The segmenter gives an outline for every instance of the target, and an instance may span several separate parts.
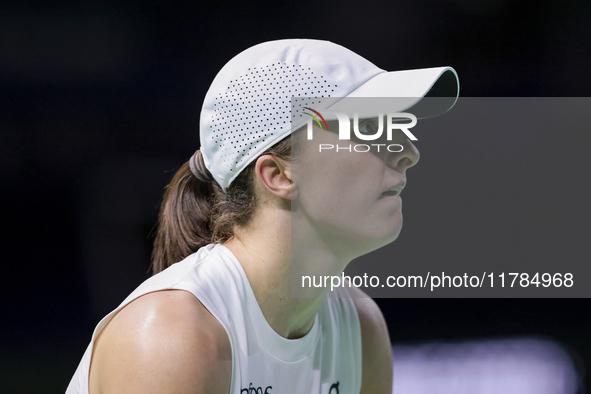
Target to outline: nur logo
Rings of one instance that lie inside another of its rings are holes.
[[[390,113],[386,114],[386,127],[387,139],[391,142],[393,130],[401,130],[411,140],[416,141],[417,139],[408,129],[413,127],[417,124],[417,119],[413,114],[400,112],[401,113]],[[353,118],[353,130],[357,138],[367,141],[379,139],[382,135],[384,130],[384,114],[377,114],[378,123],[378,127],[374,134],[369,134],[364,131],[360,131],[360,123],[358,113],[354,113]],[[338,112],[322,111],[324,112],[334,114],[338,120],[339,128],[339,139],[344,140],[351,140],[351,122],[349,117],[346,113]],[[328,127],[324,118],[320,112],[308,107],[303,108],[312,112],[318,116],[305,112],[303,113],[313,118],[308,120],[307,130],[308,134],[308,140],[313,140],[313,119],[318,124],[320,128],[328,131]],[[408,120],[408,123],[399,123],[400,120]],[[394,119],[398,122],[393,123]]]
[[[417,139],[408,129],[413,127],[417,124],[417,119],[413,114],[400,112],[398,113],[378,114],[377,118],[365,119],[360,122],[358,113],[353,113],[353,131],[356,138],[363,141],[373,141],[381,138],[386,129],[386,139],[392,142],[394,130],[399,130],[403,132],[409,140],[416,141]],[[340,150],[360,152],[368,152],[373,148],[380,152],[380,149],[384,147],[389,152],[400,152],[405,148],[399,144],[363,144],[349,145],[342,147],[338,145],[328,144],[319,144],[319,151],[336,149],[338,153]],[[303,112],[310,117],[307,123],[307,139],[312,141],[314,121],[317,123],[321,130],[329,130],[324,116],[318,111],[308,107],[303,108],[311,112]],[[343,112],[338,112],[322,111],[328,113],[335,115],[338,121],[339,132],[338,130],[339,140],[351,140],[351,121],[348,115]],[[384,118],[386,118],[386,125],[384,128]]]
[[[308,107],[304,107],[304,109],[309,110],[319,116],[327,130],[328,132],[328,127],[324,118],[319,112],[313,109]],[[322,125],[317,117],[309,113],[305,112],[303,113],[313,118],[318,124],[321,129],[323,129]],[[310,133],[311,123],[312,125],[311,119],[309,122],[308,129],[308,133]]]

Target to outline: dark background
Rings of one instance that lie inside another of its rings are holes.
[[[128,2],[1,2],[0,9],[0,198],[4,218],[0,240],[3,260],[0,290],[0,391],[4,393],[63,392],[81,357],[96,323],[148,275],[151,236],[164,187],[175,171],[198,147],[198,120],[203,97],[216,72],[236,53],[259,42],[283,38],[323,38],[348,47],[386,70],[452,65],[459,73],[462,97],[587,97],[591,89],[591,4],[585,1],[429,0],[398,2],[366,0],[362,1],[284,2],[193,1],[180,3],[160,1]],[[541,336],[563,343],[584,366],[591,366],[591,299],[380,299],[394,343],[510,336]]]
[[[591,167],[590,145],[591,97],[460,97],[451,111],[442,116],[420,120],[411,130],[418,139],[415,143],[421,155],[418,165],[406,172],[407,183],[402,195],[404,223],[403,230],[395,242],[356,259],[345,271],[353,275],[376,275],[384,283],[389,275],[404,276],[421,275],[429,284],[424,287],[384,287],[368,285],[365,291],[374,298],[447,298],[506,298],[591,297],[591,267],[588,263],[591,249],[588,239],[591,232],[591,210],[587,207],[591,193],[591,182],[586,181]],[[439,285],[443,272],[447,276],[446,285],[431,289],[430,284]],[[475,287],[459,284],[465,273]],[[573,282],[562,285],[559,278],[572,274]],[[557,281],[551,286],[547,286],[553,274]],[[484,275],[486,281],[480,288],[477,283]],[[532,285],[526,286],[525,274],[532,280]],[[500,273],[505,275],[505,286],[501,284]],[[510,273],[522,273],[517,281]],[[535,272],[539,281],[547,280],[536,287]],[[456,277],[454,286],[450,285],[451,277]],[[434,281],[426,279],[429,272]]]

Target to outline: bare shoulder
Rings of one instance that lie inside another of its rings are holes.
[[[360,322],[362,339],[362,386],[361,393],[392,394],[393,374],[393,363],[391,349],[391,345],[387,325],[380,309],[373,299],[369,298],[362,290],[352,287],[349,292],[354,301]]]
[[[89,380],[90,394],[105,394],[125,392],[132,393],[228,393],[231,374],[231,346],[224,328],[191,293],[181,290],[169,290],[150,293],[136,299],[117,313],[102,331],[95,342]]]

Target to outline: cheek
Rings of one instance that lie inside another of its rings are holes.
[[[307,209],[309,215],[320,218],[344,221],[348,218],[352,220],[359,220],[358,213],[367,214],[368,210],[375,209],[376,199],[382,189],[385,167],[384,163],[372,153],[368,153],[328,150],[319,151],[319,143],[326,143],[343,147],[351,143],[337,140],[335,135],[318,133],[318,139],[306,145],[302,154],[292,167],[294,178],[298,183],[299,191],[298,195],[303,208]]]
[[[376,190],[379,190],[379,171],[372,169],[371,163],[368,163],[355,153],[341,152],[337,153],[328,152],[322,159],[316,157],[312,160],[309,160],[299,171],[302,180],[302,184],[308,191],[327,198],[353,201],[362,199],[364,195],[367,195]]]
[[[336,159],[325,163],[324,168],[305,168],[302,177],[300,198],[302,206],[311,217],[323,222],[330,222],[337,226],[344,226],[349,227],[362,221],[376,209],[376,194],[380,191],[381,179],[377,170],[372,173],[372,169],[355,160],[347,161]]]

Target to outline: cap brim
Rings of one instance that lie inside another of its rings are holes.
[[[431,68],[380,73],[363,84],[346,96],[330,106],[327,111],[341,112],[349,114],[358,113],[360,118],[377,116],[377,114],[393,113],[407,111],[419,118],[429,118],[445,113],[454,106],[459,95],[459,79],[454,69],[450,67]],[[360,98],[374,98],[371,100],[360,100]]]

